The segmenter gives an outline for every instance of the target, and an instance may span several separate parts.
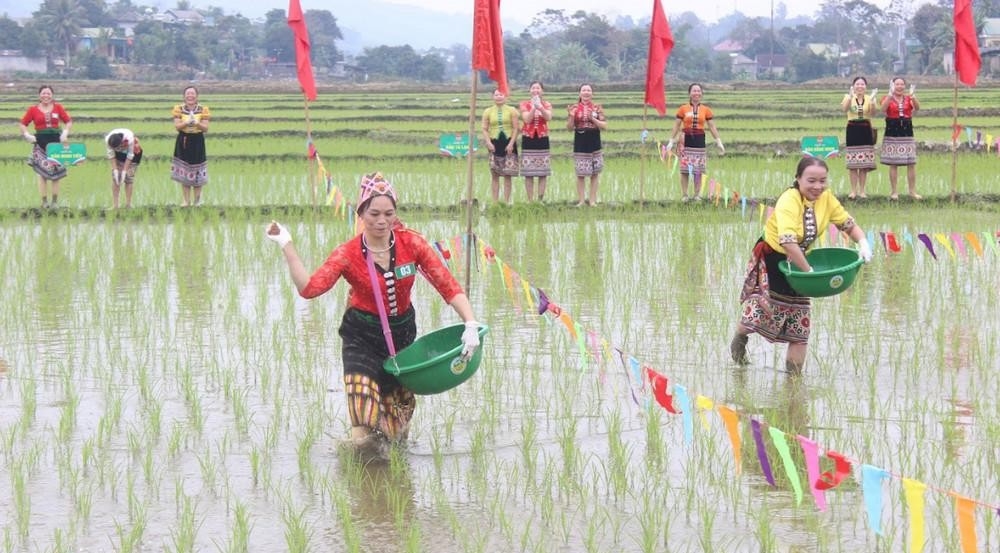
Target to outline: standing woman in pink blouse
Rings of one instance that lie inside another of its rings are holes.
[[[596,205],[600,174],[603,169],[604,163],[602,150],[601,131],[607,129],[605,115],[600,104],[593,103],[593,92],[591,84],[584,84],[580,87],[578,102],[567,107],[568,114],[567,128],[574,131],[574,162],[577,179],[578,207],[587,204],[591,206]],[[586,193],[586,182],[589,178],[589,198]]]
[[[551,103],[543,99],[544,90],[541,81],[533,81],[529,88],[531,98],[520,103],[520,108],[522,123],[521,135],[522,139],[521,148],[521,173],[525,180],[525,186],[528,202],[534,201],[535,179],[538,179],[538,200],[543,202],[548,177],[551,173],[550,148],[548,125],[553,113]]]

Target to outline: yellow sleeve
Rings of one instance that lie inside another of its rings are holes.
[[[777,251],[784,253],[783,244],[790,243],[799,243],[804,235],[802,216],[802,204],[797,190],[789,189],[779,197],[766,230],[766,241]]]
[[[178,104],[173,107],[172,112],[172,117],[175,118],[181,118],[183,114],[182,113],[182,106]]]

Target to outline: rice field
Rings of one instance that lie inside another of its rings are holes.
[[[307,266],[316,266],[351,233],[351,221],[327,208],[313,209],[300,102],[292,95],[216,95],[203,88],[202,99],[216,115],[209,141],[211,179],[203,209],[178,209],[180,190],[169,180],[171,95],[149,94],[61,99],[77,120],[74,133],[98,153],[102,133],[117,125],[136,129],[149,155],[139,172],[134,210],[113,212],[100,158],[70,169],[58,211],[40,211],[24,142],[0,142],[6,193],[0,200],[0,260],[7,298],[0,308],[0,551],[333,551],[724,552],[958,551],[961,538],[953,493],[971,499],[976,552],[1000,548],[1000,436],[997,273],[1000,268],[992,152],[959,151],[957,203],[950,203],[951,153],[922,151],[918,169],[924,202],[891,204],[879,198],[847,205],[876,244],[876,257],[844,295],[814,300],[810,354],[801,379],[782,373],[784,349],[751,336],[749,367],[734,366],[727,353],[745,264],[761,227],[757,209],[790,183],[796,156],[769,151],[811,124],[769,115],[750,120],[770,91],[710,92],[728,154],[709,160],[717,186],[751,199],[746,208],[723,201],[681,206],[675,175],[641,149],[642,110],[623,92],[599,99],[622,118],[608,137],[609,160],[599,207],[583,211],[569,207],[575,200],[567,136],[559,136],[550,203],[489,206],[485,163],[475,160],[478,251],[463,248],[465,160],[439,158],[435,137],[468,127],[460,93],[331,94],[310,108],[315,142],[334,181],[351,201],[358,174],[380,168],[397,185],[406,223],[447,249],[461,282],[467,255],[473,255],[470,294],[478,319],[490,325],[480,372],[453,392],[420,398],[409,443],[381,462],[362,463],[338,447],[348,430],[336,331],[347,300],[343,284],[316,301],[298,299],[279,252],[262,234],[271,217],[286,223]],[[814,501],[799,435],[818,444],[821,471],[832,470],[831,450],[851,461],[851,474],[825,494],[825,511]],[[425,332],[456,320],[426,282],[416,289],[417,326]],[[932,109],[946,110],[951,91],[926,91],[924,131],[931,142],[950,139],[950,122],[933,123]],[[644,375],[646,368],[669,379],[676,415],[661,406]],[[871,175],[869,193],[885,196],[885,170]],[[846,191],[846,172],[832,160],[833,188]],[[978,89],[961,93],[990,106],[995,90]],[[14,106],[6,99],[1,111],[13,121],[33,96]],[[793,91],[780,91],[786,111],[799,110]],[[558,308],[537,314],[539,290]],[[735,416],[735,439],[723,417]],[[804,91],[817,102],[829,93]]]

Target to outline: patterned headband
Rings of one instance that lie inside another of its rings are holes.
[[[392,200],[394,205],[397,201],[397,195],[391,183],[384,178],[380,172],[375,172],[362,177],[360,185],[360,196],[357,204],[359,208],[364,205],[372,198],[376,196],[389,196]]]

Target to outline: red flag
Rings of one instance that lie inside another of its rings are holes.
[[[473,28],[472,63],[473,70],[487,70],[488,77],[497,83],[497,88],[506,95],[509,93],[507,80],[503,46],[503,39],[499,11],[500,0],[475,0]]]
[[[981,60],[973,17],[972,0],[955,0],[954,5],[955,48],[954,57],[956,71],[961,82],[970,86],[975,86],[978,73],[981,67]]]
[[[312,101],[316,100],[317,94],[310,58],[310,45],[308,32],[299,0],[289,0],[288,17],[287,22],[294,35],[297,71],[298,81],[307,100]]]
[[[661,117],[666,113],[664,73],[667,60],[674,45],[674,41],[668,23],[661,6],[660,0],[653,0],[653,12],[650,33],[647,67],[645,103],[655,108]]]

